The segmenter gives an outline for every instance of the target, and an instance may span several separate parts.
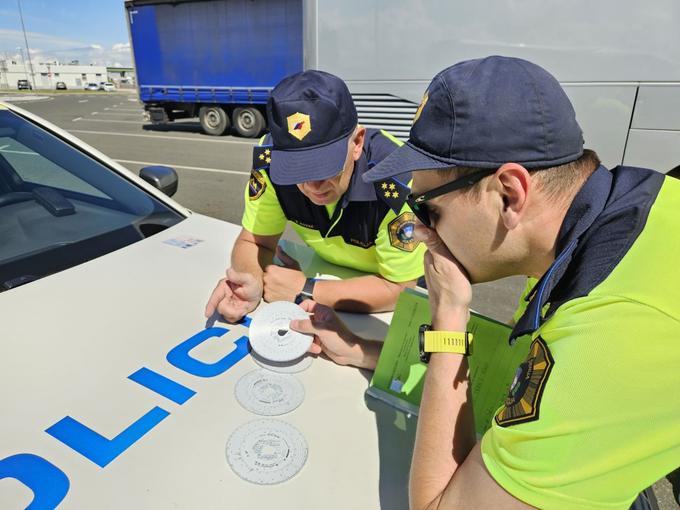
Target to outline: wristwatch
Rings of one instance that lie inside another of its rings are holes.
[[[300,293],[296,295],[294,302],[299,305],[303,301],[307,299],[313,299],[313,292],[316,281],[316,278],[307,278],[302,290]]]
[[[419,329],[419,344],[420,360],[425,363],[429,362],[431,353],[436,352],[455,353],[462,354],[466,356],[470,355],[472,351],[472,345],[473,335],[467,331],[463,332],[449,331],[432,331],[431,324],[422,324]]]

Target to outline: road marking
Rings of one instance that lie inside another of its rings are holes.
[[[67,130],[72,133],[94,134],[116,136],[144,137],[174,140],[191,141],[206,142],[228,144],[228,143],[235,144],[246,144],[252,146],[257,144],[257,142],[254,138],[252,141],[231,140],[229,139],[223,140],[206,138],[190,137],[183,137],[159,135],[140,134],[130,133],[107,132],[86,130]]]
[[[114,112],[108,111],[110,112],[102,112],[99,114],[100,118],[103,114],[105,116],[109,115],[128,116],[138,116],[142,114],[143,112],[138,111],[134,112]]]
[[[73,119],[72,118],[72,122],[76,122],[77,121],[82,120],[82,117],[78,117]]]
[[[123,120],[103,119],[94,119],[88,118],[84,119],[79,117],[79,118],[73,120],[78,120],[92,122],[111,122],[124,123],[128,123],[140,125],[142,121],[127,121]]]
[[[99,113],[97,112],[92,112],[91,115],[96,115]]]
[[[82,100],[77,101],[80,103],[85,103],[89,101],[86,99]]]
[[[175,168],[179,168],[197,171],[209,172],[214,173],[224,173],[238,175],[250,175],[250,172],[227,170],[211,168],[199,167],[188,166],[164,163],[139,161],[125,160],[115,159],[116,162],[122,163],[135,164],[149,166],[167,166]]]

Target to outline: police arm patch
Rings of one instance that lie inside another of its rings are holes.
[[[252,170],[249,182],[248,189],[249,200],[253,201],[258,199],[264,192],[267,186],[266,180],[262,172],[256,170]]]
[[[403,251],[411,252],[415,250],[419,243],[419,241],[414,240],[415,220],[415,215],[411,212],[404,212],[390,222],[388,226],[389,236],[391,245]]]
[[[540,403],[547,380],[554,365],[554,361],[548,347],[543,339],[538,337],[531,344],[527,358],[518,368],[503,406],[495,416],[496,423],[500,426],[506,426],[538,420]]]

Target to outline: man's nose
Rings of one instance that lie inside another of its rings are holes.
[[[309,181],[307,182],[307,186],[313,190],[317,190],[321,188],[325,182],[324,180],[318,180],[316,181]]]

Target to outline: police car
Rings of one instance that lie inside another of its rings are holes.
[[[310,451],[305,467],[293,478],[281,484],[260,486],[245,481],[232,472],[225,458],[225,446],[232,432],[257,417],[240,406],[234,397],[235,382],[258,367],[248,352],[248,327],[203,318],[203,307],[217,277],[222,274],[240,227],[191,212],[168,197],[177,189],[177,176],[168,168],[150,167],[139,177],[61,129],[13,105],[0,105],[0,426],[0,508],[145,509],[277,508],[282,509],[407,508],[407,475],[416,421],[391,408],[363,398],[370,375],[317,358],[309,369],[297,375],[307,393],[301,407],[279,418],[295,426],[305,437]],[[348,319],[360,335],[383,338],[387,317],[362,316]]]

